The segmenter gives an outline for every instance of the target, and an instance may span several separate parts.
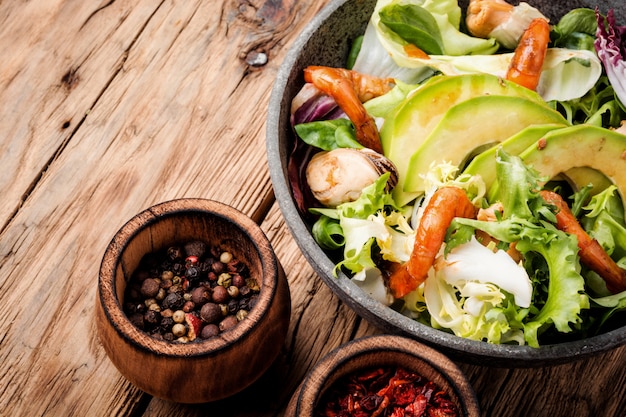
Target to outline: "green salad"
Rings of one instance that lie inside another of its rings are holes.
[[[292,124],[297,137],[289,161],[289,175],[295,200],[319,245],[336,261],[335,273],[344,272],[370,296],[416,320],[461,337],[488,342],[536,346],[592,336],[626,324],[626,231],[624,198],[626,191],[626,115],[626,27],[618,25],[611,10],[574,9],[554,23],[528,4],[511,5],[501,0],[473,0],[465,11],[453,0],[378,0],[364,35],[356,40],[345,68],[310,67],[305,70],[305,85],[292,102]]]

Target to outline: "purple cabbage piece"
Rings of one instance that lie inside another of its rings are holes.
[[[302,216],[311,220],[312,215],[308,212],[308,208],[320,206],[313,196],[306,181],[306,167],[312,156],[320,150],[313,147],[298,139],[294,129],[293,134],[295,139],[288,163],[288,175],[296,205]],[[290,120],[292,127],[298,124],[324,120],[332,120],[341,117],[345,117],[345,113],[338,106],[333,98],[316,89],[306,84],[301,91],[303,98],[296,101],[303,103],[298,107],[292,110]]]
[[[617,97],[624,106],[626,106],[626,26],[617,26],[613,9],[609,10],[606,17],[606,25],[604,17],[596,10],[596,15],[598,26],[594,45],[599,58],[602,62],[608,78],[614,90]]]
[[[307,101],[294,112],[292,116],[292,125],[321,120],[329,120],[337,117],[336,115],[338,107],[333,98],[325,94],[321,94],[312,98]]]

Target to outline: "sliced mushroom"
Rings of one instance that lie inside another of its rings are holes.
[[[361,194],[362,190],[373,183],[382,175],[387,172],[391,172],[387,185],[387,191],[391,190],[397,183],[398,173],[392,162],[384,156],[367,148],[361,149],[339,148],[329,151],[322,151],[313,156],[307,167],[306,174],[308,184],[314,197],[322,204],[327,207],[335,207],[343,203],[356,200]]]

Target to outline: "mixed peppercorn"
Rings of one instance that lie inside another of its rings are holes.
[[[446,392],[438,388],[435,383],[415,373],[401,367],[381,367],[368,369],[351,374],[336,381],[324,395],[316,407],[316,417],[371,417],[375,416],[386,417],[453,417],[460,416],[457,407]]]
[[[248,267],[229,252],[200,241],[192,241],[157,252],[147,254],[143,257],[139,266],[132,276],[127,286],[123,307],[126,314],[135,326],[156,338],[168,341],[186,343],[210,338],[230,329],[246,317],[257,301],[260,289],[257,280],[251,276]]]

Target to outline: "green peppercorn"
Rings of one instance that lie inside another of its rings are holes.
[[[232,278],[231,274],[227,273],[223,273],[218,276],[217,284],[225,288],[228,288],[232,283]]]
[[[260,291],[260,288],[256,279],[254,278],[250,278],[246,280],[246,284],[251,290],[256,292]]]
[[[237,310],[236,317],[238,321],[243,321],[241,320],[245,319],[248,314],[248,311],[243,309]]]
[[[162,280],[172,280],[174,276],[174,275],[172,271],[167,270],[162,272],[161,277]]]

